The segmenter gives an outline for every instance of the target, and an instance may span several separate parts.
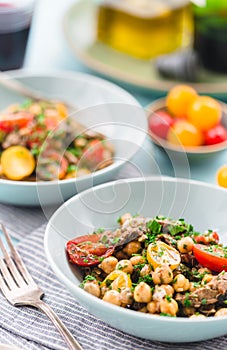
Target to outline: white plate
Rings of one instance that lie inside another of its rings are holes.
[[[79,0],[71,6],[64,18],[64,31],[66,39],[74,55],[82,61],[87,66],[95,71],[115,80],[134,85],[134,86],[145,89],[166,92],[174,85],[176,85],[176,81],[167,80],[161,77],[150,60],[144,60],[135,58],[112,49],[106,45],[96,41],[97,3],[93,0]],[[227,88],[227,75],[213,73],[204,70],[200,72],[200,81],[191,85],[199,92],[217,94],[221,93],[226,94]]]
[[[145,112],[133,96],[121,88],[104,80],[91,75],[69,72],[62,72],[47,74],[34,74],[22,71],[11,72],[16,78],[29,86],[41,91],[49,97],[53,97],[67,101],[72,104],[78,106],[78,112],[74,115],[78,120],[90,128],[94,128],[107,136],[107,139],[114,145],[115,151],[115,156],[113,164],[103,169],[77,179],[43,182],[15,181],[0,179],[0,202],[9,204],[29,206],[42,206],[59,205],[76,193],[100,183],[112,180],[119,170],[140,148],[145,140],[147,129],[147,122]],[[24,101],[24,98],[6,90],[5,88],[0,87],[0,110],[13,103]]]
[[[91,295],[79,287],[81,280],[78,270],[68,262],[65,250],[66,242],[74,237],[93,232],[96,228],[111,228],[116,227],[117,218],[124,213],[141,214],[147,217],[154,217],[159,214],[175,219],[184,218],[187,223],[193,224],[195,230],[201,231],[213,228],[217,230],[223,243],[227,245],[227,217],[226,213],[227,203],[227,190],[219,187],[195,181],[162,177],[140,178],[114,182],[98,186],[73,197],[57,210],[50,220],[46,230],[44,243],[46,255],[53,270],[60,280],[77,300],[92,314],[114,327],[132,335],[153,340],[171,342],[189,342],[209,339],[227,334],[227,317],[211,317],[204,319],[190,319],[179,317],[167,317],[151,315],[122,308],[103,301]]]

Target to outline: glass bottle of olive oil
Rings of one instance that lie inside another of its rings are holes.
[[[192,30],[191,10],[189,0],[104,0],[99,2],[98,12],[97,39],[117,50],[139,58],[148,59],[156,56],[174,51],[177,49],[188,45],[190,41]]]

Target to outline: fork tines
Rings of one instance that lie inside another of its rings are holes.
[[[15,248],[9,235],[6,229],[2,223],[1,225],[1,229],[7,242],[9,249],[10,247],[11,257],[7,250],[1,238],[0,240],[0,248],[3,254],[3,258],[0,258],[0,269],[2,276],[1,281],[1,287],[3,290],[3,285],[6,283],[11,291],[15,287],[15,283],[19,287],[25,286],[29,283],[34,282],[31,276],[27,270],[20,256]]]

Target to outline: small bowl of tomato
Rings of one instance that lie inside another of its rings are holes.
[[[148,126],[149,134],[152,141],[157,145],[169,152],[185,153],[188,156],[205,155],[214,154],[217,152],[225,150],[227,146],[227,108],[226,104],[209,96],[205,96],[199,95],[192,87],[185,85],[177,85],[169,91],[166,97],[156,100],[147,106]]]

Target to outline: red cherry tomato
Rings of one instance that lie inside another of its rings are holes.
[[[4,131],[5,132],[10,132],[15,129],[19,129],[25,127],[27,127],[29,123],[33,120],[34,116],[33,114],[25,111],[20,111],[16,113],[2,114],[0,116],[0,130]]]
[[[227,271],[227,250],[224,248],[220,246],[212,245],[195,244],[193,247],[193,252],[195,257],[199,263],[203,266],[208,268],[213,271],[220,272],[224,270]]]
[[[209,231],[205,233],[197,236],[194,236],[193,238],[197,243],[210,244],[211,242],[217,244],[219,241],[219,234],[218,236],[217,232],[213,231]]]
[[[227,140],[227,130],[221,125],[217,125],[217,126],[205,132],[204,137],[204,143],[207,145],[211,145],[223,142]]]
[[[101,234],[94,234],[90,235],[86,235],[78,237],[72,240],[67,242],[66,248],[69,258],[70,262],[80,266],[90,266],[99,264],[102,259],[107,257],[111,255],[114,250],[114,246],[110,246],[110,245],[106,243],[102,243],[100,240]]]
[[[89,169],[97,167],[104,159],[104,154],[105,148],[102,141],[98,140],[99,139],[94,139],[88,143],[86,147],[83,155],[81,159],[81,165],[89,167]]]
[[[151,132],[152,132],[156,135],[164,139],[166,139],[169,128],[173,125],[173,118],[165,111],[160,110],[153,114],[151,116],[149,119],[149,128]]]

